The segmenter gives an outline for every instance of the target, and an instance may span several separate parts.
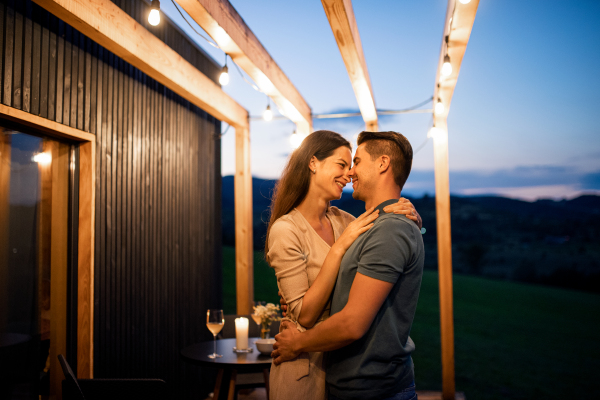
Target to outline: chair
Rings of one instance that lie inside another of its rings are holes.
[[[57,355],[65,377],[62,386],[64,400],[97,400],[104,399],[119,400],[143,398],[145,400],[160,400],[168,398],[166,381],[158,379],[77,379],[63,355]]]

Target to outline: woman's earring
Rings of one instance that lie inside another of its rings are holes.
[[[316,169],[312,170],[312,173],[315,174],[316,174]]]

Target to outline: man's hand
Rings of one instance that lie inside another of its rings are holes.
[[[293,323],[289,321],[283,321],[282,324],[283,328],[282,332],[275,336],[276,343],[273,346],[274,350],[271,354],[271,356],[274,360],[275,365],[279,365],[283,362],[292,360],[298,356],[300,352],[294,349],[294,336],[299,333]]]
[[[280,298],[280,308],[282,312],[282,317],[286,317],[287,313],[287,308],[288,310],[287,304],[285,300],[282,296],[282,295],[281,291],[278,291],[278,295]]]

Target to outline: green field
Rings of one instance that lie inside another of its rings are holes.
[[[600,399],[600,295],[461,275],[454,275],[456,384],[457,390],[464,391],[468,399]],[[425,271],[416,317],[411,335],[417,347],[414,356],[417,388],[421,390],[441,390],[441,378],[439,310],[437,272]],[[278,302],[274,273],[265,262],[260,252],[255,252],[255,300]],[[235,314],[235,287],[234,250],[230,247],[223,247],[223,277],[224,307],[227,314]]]

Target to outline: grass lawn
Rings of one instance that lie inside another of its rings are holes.
[[[492,280],[455,274],[454,282],[456,387],[471,399],[561,399],[565,398],[600,399],[600,295],[546,287]],[[425,271],[417,311],[411,336],[416,344],[414,356],[417,389],[441,390],[440,331],[437,272]],[[255,299],[278,303],[277,289],[274,273],[265,262],[261,252],[255,252]],[[235,314],[235,287],[234,250],[230,247],[223,247],[224,280],[224,307],[227,314]]]

